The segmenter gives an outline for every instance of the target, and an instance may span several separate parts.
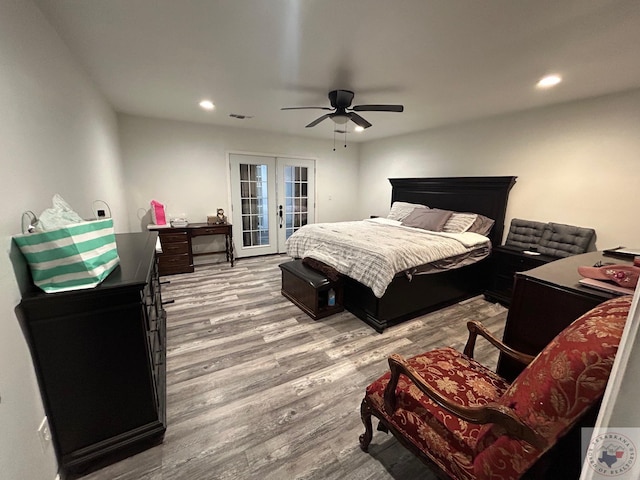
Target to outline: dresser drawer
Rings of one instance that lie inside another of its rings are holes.
[[[162,245],[162,253],[167,255],[184,254],[189,254],[189,243],[186,241],[180,241],[182,242],[171,243],[167,243]]]
[[[185,230],[184,232],[160,233],[160,239],[164,252],[164,248],[166,244],[174,243],[179,242],[188,242],[188,234]]]
[[[229,234],[229,225],[219,225],[221,226],[216,226],[197,228],[192,230],[191,233],[192,236],[210,235]]]
[[[190,265],[189,253],[179,254],[174,254],[170,255],[162,253],[159,257],[159,265],[161,270],[165,267],[175,267],[179,266],[184,267]]]
[[[160,275],[167,275],[183,273],[189,273],[194,271],[190,253],[168,255],[164,253],[158,256],[159,264],[159,271]]]

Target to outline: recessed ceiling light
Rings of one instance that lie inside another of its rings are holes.
[[[540,79],[536,85],[539,88],[549,88],[554,86],[558,84],[562,81],[562,78],[558,75],[548,75]]]
[[[356,126],[354,129],[355,132],[360,132],[364,131],[364,127],[360,126]]]
[[[202,100],[199,104],[201,108],[205,109],[206,110],[212,110],[216,107],[215,106],[210,100]]]

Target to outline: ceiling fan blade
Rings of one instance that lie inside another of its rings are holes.
[[[366,129],[372,126],[373,125],[359,115],[353,112],[349,112],[348,115],[352,121],[358,125],[359,126]]]
[[[324,120],[328,118],[330,118],[331,114],[325,114],[307,125],[306,124],[306,128],[314,127],[315,126]]]
[[[403,105],[359,105],[352,107],[352,111],[375,111],[396,112],[403,112],[404,108]]]
[[[327,107],[284,107],[280,109],[283,110],[289,110],[308,109],[312,109],[329,110],[333,110],[333,108]]]

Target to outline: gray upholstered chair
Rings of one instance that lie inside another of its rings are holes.
[[[594,239],[595,233],[594,229],[556,223],[545,223],[514,218],[511,223],[505,245],[511,248],[522,250],[534,250],[543,255],[554,257],[566,257],[587,252]]]

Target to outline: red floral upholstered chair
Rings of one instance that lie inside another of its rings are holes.
[[[450,348],[440,348],[405,360],[396,354],[389,358],[390,371],[368,386],[360,409],[366,432],[360,436],[360,447],[366,452],[372,438],[371,415],[380,419],[379,429],[392,432],[399,441],[442,475],[457,479],[518,479],[576,423],[580,416],[603,395],[633,297],[627,296],[607,301],[582,316],[565,329],[535,358],[511,350],[490,334],[478,322],[468,322],[470,333],[464,355]],[[473,359],[473,349],[478,333],[508,355],[528,365],[511,384]]]

